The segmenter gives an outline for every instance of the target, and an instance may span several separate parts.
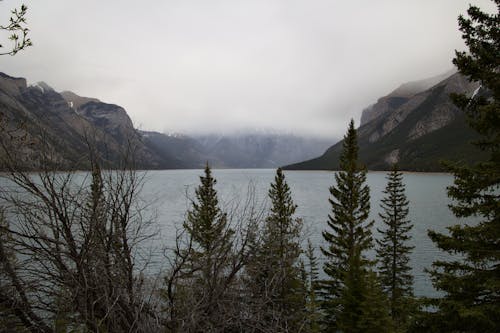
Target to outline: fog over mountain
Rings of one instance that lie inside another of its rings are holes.
[[[244,128],[270,128],[298,134],[309,133],[331,137],[342,137],[350,117],[358,123],[363,109],[402,83],[438,75],[450,69],[455,49],[464,49],[456,19],[472,2],[487,10],[494,10],[492,2],[485,0],[402,1],[398,0],[368,1],[295,0],[210,1],[148,0],[144,1],[110,0],[64,1],[28,1],[28,23],[33,46],[15,56],[1,58],[1,71],[29,79],[33,82],[46,81],[58,91],[69,90],[81,96],[98,96],[104,103],[116,103],[126,109],[135,125],[142,129],[162,132],[199,133],[222,132]],[[7,22],[9,9],[21,5],[20,0],[0,1],[0,22]]]
[[[470,97],[481,96],[487,98],[492,93],[482,88],[479,83],[470,81],[460,73],[448,73],[446,78],[441,76],[406,83],[391,92],[363,111],[362,124],[358,130],[359,160],[371,170],[389,170],[394,162],[403,170],[422,171],[446,171],[441,161],[466,161],[470,163],[480,160],[485,154],[470,143],[478,140],[478,134],[468,126],[463,112],[450,99],[451,93],[463,93]],[[313,170],[313,169],[330,170],[339,168],[339,158],[342,151],[343,141],[339,141],[318,157],[286,167],[286,169]]]
[[[119,165],[122,156],[132,150],[136,167],[146,169],[168,169],[203,168],[207,162],[214,168],[273,168],[315,157],[322,153],[336,140],[298,136],[291,134],[262,130],[230,132],[191,137],[183,134],[168,134],[151,131],[140,131],[135,128],[126,110],[119,105],[104,103],[97,98],[80,96],[70,91],[57,92],[45,82],[39,82],[28,86],[25,78],[13,77],[0,71],[0,110],[1,122],[0,141],[12,150],[18,146],[20,138],[32,144],[24,145],[16,152],[16,159],[20,166],[27,169],[38,169],[45,160],[51,160],[52,167],[62,170],[75,168],[82,169],[90,168],[86,158],[91,146],[101,156],[103,166],[113,168]],[[45,159],[45,155],[55,157]]]

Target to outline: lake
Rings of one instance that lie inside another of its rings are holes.
[[[446,195],[446,187],[453,183],[453,175],[436,173],[404,173],[407,197],[410,202],[409,218],[414,224],[412,231],[412,244],[415,248],[411,256],[414,278],[414,288],[416,296],[431,296],[436,294],[427,275],[423,269],[430,266],[434,260],[448,258],[450,256],[438,250],[427,236],[427,229],[445,231],[446,227],[460,222],[452,214],[448,208],[450,201]],[[176,228],[181,225],[189,205],[189,198],[194,198],[194,189],[199,185],[199,176],[203,174],[203,170],[164,170],[162,171],[148,171],[143,191],[143,198],[155,209],[163,241],[172,243]],[[298,206],[296,216],[304,219],[306,236],[310,238],[316,247],[316,254],[321,259],[319,247],[323,242],[321,231],[326,228],[327,217],[330,211],[329,196],[329,188],[334,182],[334,173],[326,171],[285,171],[285,177],[292,191],[293,199]],[[221,169],[212,171],[217,181],[216,187],[221,205],[230,205],[246,199],[249,186],[254,188],[257,202],[261,204],[266,201],[268,188],[274,178],[275,170],[269,169]],[[378,237],[376,229],[383,226],[378,216],[380,203],[386,183],[386,172],[368,172],[367,181],[371,191],[371,219],[375,219],[374,237]]]

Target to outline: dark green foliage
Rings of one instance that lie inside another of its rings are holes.
[[[474,6],[469,6],[467,18],[461,16],[458,21],[469,52],[457,52],[454,61],[460,72],[481,84],[481,89],[472,99],[462,95],[454,95],[455,103],[464,110],[467,115],[470,126],[480,134],[481,138],[475,144],[488,155],[486,159],[471,166],[459,165],[448,165],[455,177],[454,184],[448,188],[448,196],[454,201],[450,208],[457,218],[475,217],[477,223],[450,226],[448,235],[429,230],[429,235],[439,248],[451,254],[459,254],[459,258],[452,261],[435,261],[430,272],[434,286],[444,293],[444,297],[430,300],[430,304],[436,307],[436,312],[428,313],[421,324],[436,331],[459,332],[500,332],[500,326],[500,172],[500,108],[499,104],[500,92],[499,70],[500,62],[500,0],[495,0],[498,11],[494,14],[486,14]]]
[[[372,247],[372,241],[371,228],[374,221],[367,221],[370,208],[370,198],[369,189],[366,183],[366,170],[358,165],[358,155],[357,136],[352,119],[343,142],[343,149],[340,159],[341,171],[335,174],[336,185],[330,188],[332,212],[327,223],[330,229],[323,231],[323,236],[328,246],[320,248],[325,257],[324,270],[329,278],[322,283],[323,308],[325,313],[327,331],[335,332],[338,328],[345,332],[361,332],[360,324],[363,317],[363,308],[367,306],[367,278],[373,264],[364,253]]]
[[[307,280],[306,284],[308,292],[306,306],[306,311],[307,315],[306,322],[307,332],[313,333],[320,332],[320,321],[321,317],[320,308],[320,303],[317,295],[319,270],[317,258],[314,252],[314,248],[309,238],[308,241],[308,246],[305,254],[307,258],[307,265],[308,269],[305,275]]]
[[[388,182],[384,192],[385,196],[382,200],[381,207],[383,211],[379,215],[384,223],[384,229],[378,229],[383,238],[377,240],[377,255],[380,279],[382,287],[388,296],[392,318],[397,328],[404,328],[407,324],[413,296],[413,277],[411,273],[411,267],[409,264],[409,255],[414,247],[407,244],[411,237],[409,233],[413,226],[407,216],[409,211],[408,206],[409,203],[405,194],[405,186],[403,183],[403,175],[398,170],[395,164],[392,170],[387,176]]]
[[[272,204],[271,210],[263,229],[262,242],[259,247],[252,263],[249,268],[249,272],[253,281],[254,296],[264,303],[260,311],[264,310],[263,326],[272,327],[274,331],[289,331],[299,332],[302,328],[306,319],[306,314],[304,310],[307,294],[307,289],[303,279],[303,270],[300,260],[301,253],[300,240],[303,220],[293,217],[297,207],[292,200],[290,188],[281,169],[277,169],[276,175],[268,194]]]
[[[214,187],[217,181],[212,176],[208,163],[205,168],[205,176],[200,177],[201,184],[195,191],[196,200],[191,202],[192,208],[188,213],[186,222],[184,226],[193,239],[200,247],[202,252],[206,253],[210,253],[218,248],[230,246],[230,237],[233,232],[226,232],[227,220],[226,214],[222,212],[218,205],[218,200],[217,193]]]
[[[368,271],[365,277],[365,288],[364,299],[361,305],[361,315],[358,332],[368,333],[393,332],[393,320],[391,319],[389,303],[386,295],[383,291],[376,274],[372,271]]]
[[[264,249],[271,252],[277,250],[277,258],[282,266],[286,266],[289,268],[295,265],[301,252],[299,241],[302,228],[302,221],[294,217],[297,205],[295,205],[291,196],[291,191],[289,186],[286,182],[285,177],[281,169],[278,167],[274,182],[269,190],[268,194],[272,204],[271,211],[266,220],[265,228],[264,245]]]
[[[230,311],[237,305],[231,294],[233,285],[240,263],[233,263],[233,253],[234,231],[229,224],[227,214],[220,209],[217,193],[215,189],[216,179],[212,177],[211,170],[207,164],[204,171],[205,175],[200,177],[201,184],[195,191],[195,200],[191,201],[192,208],[188,212],[184,227],[189,239],[186,247],[176,254],[182,263],[175,267],[170,282],[167,277],[168,290],[166,294],[171,305],[170,314],[172,322],[168,325],[173,332],[192,331],[215,332],[222,331],[232,324],[223,318],[226,313],[234,313]]]

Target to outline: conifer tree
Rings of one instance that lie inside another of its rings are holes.
[[[394,323],[391,317],[387,296],[383,291],[378,278],[375,272],[369,270],[365,278],[366,289],[361,307],[361,315],[356,332],[370,333],[393,332],[394,327]],[[405,332],[404,328],[396,332]]]
[[[453,96],[455,104],[465,111],[470,126],[480,134],[480,140],[474,143],[489,157],[471,166],[450,165],[450,171],[454,173],[454,184],[448,188],[448,196],[454,201],[450,208],[457,218],[475,217],[478,223],[454,225],[448,228],[448,233],[444,234],[429,230],[429,236],[439,248],[452,254],[459,254],[460,258],[450,261],[435,261],[430,272],[434,286],[445,294],[442,298],[433,299],[431,303],[438,310],[428,314],[426,325],[436,331],[461,332],[500,332],[500,149],[500,82],[499,78],[500,58],[500,0],[495,0],[497,11],[492,14],[483,13],[478,7],[470,6],[468,10],[468,17],[459,16],[459,26],[469,52],[457,52],[453,62],[460,72],[471,80],[480,82],[479,91],[473,96],[457,95]]]
[[[192,208],[188,212],[184,227],[194,244],[193,249],[190,249],[187,259],[190,268],[177,288],[186,294],[185,304],[189,304],[193,308],[184,310],[192,313],[188,318],[193,321],[197,330],[209,332],[218,331],[225,322],[222,317],[229,297],[229,290],[235,278],[230,276],[234,233],[228,224],[227,214],[220,210],[217,193],[215,189],[216,179],[212,177],[211,170],[207,163],[204,172],[205,176],[200,176],[201,183],[195,191],[195,198],[192,202]]]
[[[379,274],[383,290],[387,293],[389,299],[391,316],[397,328],[402,329],[407,325],[409,314],[413,296],[413,277],[411,273],[410,260],[409,255],[414,247],[407,244],[411,237],[409,233],[413,226],[407,218],[409,210],[408,208],[409,202],[406,197],[402,173],[398,171],[397,166],[393,165],[392,171],[387,174],[388,182],[384,192],[385,196],[382,200],[381,207],[383,212],[379,214],[384,224],[384,229],[377,229],[383,238],[376,240],[378,246],[376,250],[378,262]]]
[[[344,332],[357,332],[361,331],[360,325],[363,314],[362,308],[366,299],[368,274],[374,263],[366,257],[366,251],[373,247],[372,242],[371,228],[374,222],[368,220],[370,205],[370,197],[369,188],[366,184],[366,169],[359,166],[358,155],[357,134],[352,119],[343,142],[343,150],[340,157],[340,171],[335,174],[336,185],[330,188],[331,197],[329,201],[333,210],[327,223],[329,228],[322,233],[328,246],[320,248],[325,257],[324,270],[329,278],[322,282],[323,307],[326,315],[326,326],[328,332],[335,332],[339,329]]]
[[[195,191],[195,196],[196,200],[191,201],[192,209],[188,211],[187,220],[184,225],[185,228],[191,236],[194,242],[198,244],[202,253],[208,255],[218,248],[223,249],[230,247],[230,239],[233,231],[227,232],[227,215],[220,210],[217,193],[215,189],[216,179],[212,175],[210,168],[207,163],[204,172],[206,176],[200,176],[201,185]]]
[[[319,272],[318,265],[318,261],[316,256],[314,252],[314,248],[309,238],[306,253],[308,270],[305,272],[306,277],[308,281],[305,284],[307,285],[308,293],[306,306],[307,316],[307,332],[314,333],[320,332],[320,322],[321,316],[319,302],[317,295],[318,283]]]
[[[307,290],[303,282],[300,258],[302,251],[300,245],[300,239],[302,228],[302,220],[293,216],[297,207],[293,201],[290,188],[285,179],[284,173],[278,167],[274,181],[271,185],[268,194],[272,204],[269,216],[266,218],[263,230],[262,241],[249,270],[256,286],[256,296],[264,302],[264,307],[259,310],[267,312],[262,323],[275,331],[290,331],[299,332],[304,324],[305,318],[304,307]]]

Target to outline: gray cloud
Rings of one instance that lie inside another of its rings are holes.
[[[11,75],[27,77],[30,82],[44,80],[58,90],[71,90],[81,95],[94,97],[124,106],[136,124],[145,129],[187,132],[202,131],[224,131],[241,128],[273,128],[281,130],[341,137],[350,118],[358,120],[363,108],[404,82],[436,75],[449,70],[455,49],[464,49],[455,18],[466,10],[469,0],[389,0],[385,1],[281,0],[159,1],[92,0],[80,1],[49,0],[45,1],[27,1],[33,47],[17,56],[1,58],[1,70]],[[7,16],[6,9],[20,5],[21,1],[7,0],[0,3],[3,23]],[[495,10],[492,1],[471,1],[484,9]]]

